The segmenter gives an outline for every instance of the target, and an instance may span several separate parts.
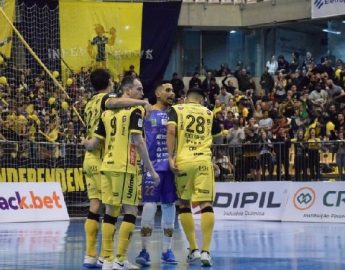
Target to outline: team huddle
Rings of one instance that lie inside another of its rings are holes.
[[[113,84],[109,73],[103,69],[96,69],[90,75],[91,82],[96,93],[85,107],[85,120],[87,127],[87,138],[83,142],[86,152],[83,167],[87,185],[90,204],[89,212],[85,223],[86,253],[83,266],[90,268],[98,267],[104,269],[139,269],[139,266],[149,266],[151,262],[149,252],[149,242],[153,230],[157,204],[160,203],[162,214],[161,221],[163,233],[161,263],[178,264],[172,249],[172,242],[176,212],[175,203],[178,199],[180,221],[189,244],[187,263],[196,263],[201,262],[201,266],[212,266],[210,247],[214,223],[214,215],[212,205],[214,197],[214,171],[211,152],[212,136],[218,133],[220,129],[213,123],[213,113],[203,106],[204,94],[200,89],[190,89],[187,93],[186,103],[174,105],[174,92],[170,83],[161,82],[155,89],[156,103],[152,106],[143,99],[143,88],[139,78],[124,77],[121,83],[121,98],[112,93]],[[128,249],[134,229],[140,201],[143,205],[141,228],[142,249],[136,259],[136,264],[130,263],[127,258]],[[198,203],[201,209],[201,222],[202,246],[200,250],[196,240],[194,221],[191,210],[191,201]],[[100,218],[101,203],[105,204],[105,212],[101,226],[102,232],[101,252],[98,256],[96,245]],[[113,247],[117,220],[122,210],[123,215],[115,252]]]

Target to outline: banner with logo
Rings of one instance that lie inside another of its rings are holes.
[[[10,26],[4,16],[0,13],[0,24],[1,28],[0,35],[0,53],[9,58],[11,53],[12,39],[13,28]],[[2,8],[4,12],[9,19],[12,23],[15,15],[15,1],[11,0],[2,0],[4,1],[0,1],[0,8]]]
[[[345,182],[319,182],[315,183],[311,182],[304,182],[302,183],[294,183],[290,186],[288,199],[282,220],[285,221],[318,222],[345,222]]]
[[[61,47],[61,56],[71,69],[75,71],[79,71],[81,67],[106,67],[111,71],[116,79],[121,74],[126,70],[128,70],[130,65],[134,65],[136,72],[139,72],[140,64],[141,37],[142,19],[142,3],[129,3],[71,0],[60,0],[59,5],[60,31]]]
[[[334,16],[340,15],[344,15],[345,13],[345,1],[343,0],[312,0],[311,3],[311,8],[312,18],[318,18]]]
[[[221,183],[217,182],[215,186],[216,188],[214,206],[214,211],[216,219],[229,220],[262,220],[279,221],[281,220],[283,211],[286,203],[288,188],[290,182],[280,181],[282,182],[268,182],[249,182],[227,183]],[[200,208],[194,204],[193,211],[196,218],[200,218]]]
[[[170,54],[175,41],[178,24],[178,20],[182,1],[177,1],[175,2],[163,2],[159,3],[149,2],[144,2],[143,13],[142,38],[141,59],[141,68],[140,77],[144,86],[145,96],[151,100],[154,95],[154,85],[163,78],[164,73],[169,61]]]
[[[0,223],[7,222],[17,222],[42,221],[70,220],[67,210],[64,198],[61,190],[61,186],[57,183],[0,183]]]

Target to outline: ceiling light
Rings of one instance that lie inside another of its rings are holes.
[[[327,29],[324,29],[321,31],[332,34],[340,35],[342,33],[340,31],[336,31]]]

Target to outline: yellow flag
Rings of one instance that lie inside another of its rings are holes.
[[[106,67],[111,71],[115,79],[126,70],[128,70],[130,65],[134,65],[136,72],[139,72],[141,43],[142,7],[142,3],[132,3],[104,2],[73,0],[59,0],[60,29],[61,49],[61,57],[73,71],[78,72],[83,67]],[[64,78],[66,78],[66,68],[63,62],[61,64]]]
[[[10,57],[11,51],[12,41],[12,37],[13,31],[11,27],[8,23],[4,16],[0,13],[0,52],[6,56],[6,57]],[[13,23],[14,18],[15,14],[15,2],[17,1],[11,0],[4,0],[0,1],[0,8],[2,8],[6,15],[10,20]]]

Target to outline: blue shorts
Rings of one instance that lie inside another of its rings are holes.
[[[160,202],[164,204],[172,203],[177,200],[176,189],[174,179],[174,174],[169,171],[165,172],[158,172],[160,179],[160,184],[156,187],[154,186],[154,182],[151,176],[146,171],[143,175],[142,180],[142,202]]]

